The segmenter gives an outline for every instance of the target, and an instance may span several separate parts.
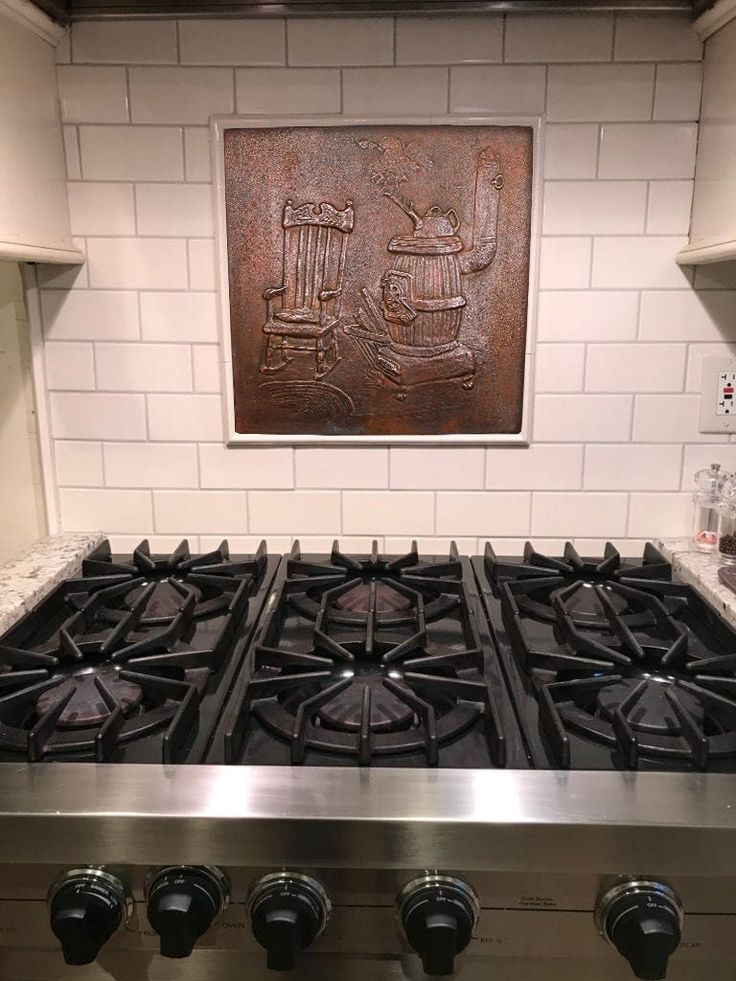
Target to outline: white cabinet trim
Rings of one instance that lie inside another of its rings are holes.
[[[53,46],[57,45],[66,32],[66,28],[56,23],[44,13],[29,0],[0,0],[0,14],[4,14],[13,20],[30,30]]]

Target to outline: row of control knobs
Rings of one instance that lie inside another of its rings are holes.
[[[596,915],[599,931],[628,961],[636,978],[655,981],[666,977],[668,960],[680,942],[683,909],[674,893],[663,884],[647,881],[629,881],[616,886],[601,898]],[[448,976],[454,973],[454,958],[468,946],[479,915],[479,902],[472,888],[460,879],[429,873],[409,883],[397,899],[397,913],[408,945],[419,954],[426,975]],[[53,885],[49,895],[51,928],[61,944],[64,960],[71,965],[91,964],[114,933],[131,917],[133,905],[128,889],[117,876],[102,868],[72,869]],[[330,898],[318,880],[300,873],[282,872],[265,876],[253,887],[248,904],[254,938],[267,952],[267,967],[275,971],[293,971],[298,953],[307,949],[325,928],[331,912]],[[182,866],[161,869],[149,877],[146,887],[148,921],[160,938],[160,954],[172,958],[187,957],[229,902],[228,878],[216,867]]]

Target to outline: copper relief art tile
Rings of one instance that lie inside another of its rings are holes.
[[[424,126],[228,128],[224,135],[227,240],[236,427],[238,433],[344,435],[498,434],[519,432],[522,417],[529,267],[533,132],[528,126]]]

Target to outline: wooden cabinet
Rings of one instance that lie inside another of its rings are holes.
[[[55,67],[55,42],[63,31],[26,0],[0,0],[0,258],[39,262],[80,263],[84,257],[71,238],[63,145]]]
[[[696,173],[689,243],[678,255],[678,261],[684,265],[736,259],[736,0],[720,0],[694,24],[705,41],[704,80]]]

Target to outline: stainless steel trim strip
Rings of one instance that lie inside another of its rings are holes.
[[[0,764],[0,862],[40,864],[205,864],[229,866],[276,866],[345,867],[359,855],[365,869],[443,869],[652,875],[736,876],[736,775],[479,770],[441,770],[334,768],[52,764]]]

